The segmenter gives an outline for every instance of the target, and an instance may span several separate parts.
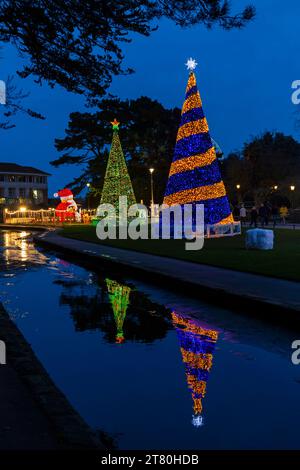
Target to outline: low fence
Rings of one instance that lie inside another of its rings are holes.
[[[5,224],[17,224],[44,225],[61,225],[62,223],[59,218],[59,213],[64,211],[58,211],[54,209],[45,209],[33,210],[27,209],[29,210],[21,210],[11,211],[5,210],[3,218]],[[95,210],[82,210],[81,213],[81,221],[84,222],[84,216],[86,213],[89,217],[93,217],[95,214]],[[63,223],[74,223],[74,220],[71,218],[66,218]]]

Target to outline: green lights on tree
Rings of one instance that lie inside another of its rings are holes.
[[[118,132],[120,123],[115,119],[111,122],[113,129],[113,135],[111,148],[107,165],[104,181],[100,204],[112,204],[117,210],[120,196],[127,196],[128,207],[136,203],[136,201],[130,177],[127,168]]]
[[[126,315],[127,309],[129,303],[129,299],[131,288],[125,285],[120,284],[113,280],[107,278],[106,281],[109,297],[112,307],[117,330],[116,335],[116,343],[121,343],[125,341],[123,330],[123,326]]]

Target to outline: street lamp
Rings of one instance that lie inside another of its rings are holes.
[[[239,205],[242,201],[241,192],[240,193],[241,186],[240,184],[236,184],[237,194],[237,200]]]
[[[153,176],[154,168],[150,168],[149,170],[150,174],[151,186],[151,213],[152,215],[154,205],[154,201],[153,186]]]
[[[88,189],[87,200],[88,210],[89,212],[90,208],[89,205],[90,207],[89,201],[90,203],[89,199],[90,191],[91,184],[89,183],[87,183],[86,186]]]
[[[277,190],[278,188],[278,186],[276,184],[274,187],[274,190]]]
[[[291,202],[291,207],[293,210],[294,206],[294,194],[293,194],[295,190],[295,185],[291,185],[290,187],[291,193],[292,191]]]

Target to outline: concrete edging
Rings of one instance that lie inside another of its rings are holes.
[[[227,290],[221,287],[202,285],[198,282],[195,282],[192,277],[189,281],[183,280],[176,276],[160,272],[146,268],[140,265],[126,263],[119,259],[115,260],[104,255],[91,254],[86,251],[84,253],[71,247],[63,246],[59,244],[59,238],[65,241],[70,239],[52,233],[36,235],[33,239],[38,243],[56,251],[61,252],[72,260],[89,268],[94,270],[98,270],[106,266],[117,271],[141,277],[156,284],[163,283],[165,287],[188,294],[188,293],[203,300],[216,304],[224,308],[228,308],[248,313],[252,316],[256,315],[260,318],[266,317],[269,320],[281,323],[291,323],[291,321],[300,325],[300,308],[274,300],[269,301],[252,294],[244,295],[237,292]],[[225,270],[230,275],[231,270]],[[279,281],[274,278],[274,282]]]
[[[59,448],[64,449],[71,449],[104,450],[105,447],[97,436],[70,404],[64,394],[58,389],[24,337],[17,326],[11,319],[1,303],[0,304],[0,323],[1,339],[6,343],[7,361],[17,373],[19,377],[29,390],[34,400],[48,420],[53,431],[53,435],[57,440]]]

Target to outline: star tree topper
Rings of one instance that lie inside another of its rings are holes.
[[[193,72],[195,69],[197,65],[197,64],[196,60],[190,57],[187,61],[185,65],[186,65],[188,70],[191,72]]]
[[[113,119],[115,120],[111,122],[113,129],[114,130],[119,130],[119,126],[120,122],[118,122],[116,118]]]

